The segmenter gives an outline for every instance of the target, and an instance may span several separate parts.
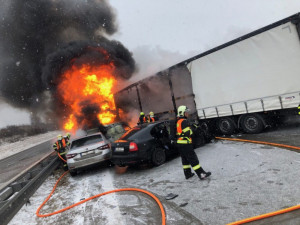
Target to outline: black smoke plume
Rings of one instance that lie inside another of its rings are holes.
[[[89,63],[91,66],[100,63],[106,64],[107,60],[99,50],[104,48],[109,55],[109,59],[117,66],[116,77],[126,79],[130,78],[135,69],[135,63],[129,51],[119,42],[110,40],[104,37],[111,35],[117,30],[114,12],[106,0],[28,0],[24,1],[16,0],[1,0],[1,6],[0,12],[2,16],[0,23],[0,95],[7,102],[15,107],[24,108],[36,113],[48,109],[47,113],[54,116],[62,114],[63,107],[59,113],[60,99],[55,95],[56,91],[56,85],[59,81],[60,75],[72,65],[84,63]]]

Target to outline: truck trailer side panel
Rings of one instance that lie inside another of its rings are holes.
[[[192,79],[193,91],[195,95],[195,102],[200,119],[242,114],[297,107],[300,102],[300,43],[295,24],[288,22],[268,30],[224,48],[192,61],[186,65],[191,73]]]

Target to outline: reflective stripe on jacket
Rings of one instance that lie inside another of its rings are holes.
[[[54,149],[57,150],[63,149],[66,148],[67,144],[65,139],[64,138],[60,141],[56,141],[54,145],[53,146]]]
[[[177,122],[177,143],[180,144],[190,144],[192,143],[192,139],[191,137],[192,133],[193,133],[191,129],[188,125],[186,119],[182,118],[180,118]],[[184,121],[185,125],[182,125],[182,124]]]

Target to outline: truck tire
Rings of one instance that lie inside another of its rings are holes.
[[[199,125],[203,132],[207,132],[208,133],[209,132],[209,128],[207,123],[205,122],[201,122],[200,125]]]
[[[154,148],[154,149],[152,153],[151,161],[154,166],[158,166],[164,164],[164,163],[166,160],[166,154],[164,150],[165,149],[159,148]]]
[[[228,117],[226,117],[218,119],[217,124],[217,126],[220,132],[225,135],[229,135],[233,134],[236,129],[236,124],[234,120]]]
[[[193,142],[193,147],[194,149],[199,147],[203,146],[206,142],[204,135],[202,133],[198,133],[200,134],[196,134],[198,135],[191,140],[193,140],[192,144]]]
[[[251,134],[260,133],[264,128],[263,118],[257,114],[249,114],[247,115],[243,115],[241,118],[241,124],[242,130],[246,133]]]
[[[203,132],[204,137],[205,141],[205,143],[209,143],[214,137],[213,133],[211,132],[213,131],[217,128],[214,127],[216,127],[215,123],[204,122],[200,122],[200,125],[199,125]]]

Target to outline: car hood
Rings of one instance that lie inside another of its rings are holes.
[[[69,152],[75,153],[88,151],[94,149],[95,149],[104,145],[108,143],[104,142],[106,141],[102,141],[97,143],[89,145],[88,145],[73,149],[72,148]]]

